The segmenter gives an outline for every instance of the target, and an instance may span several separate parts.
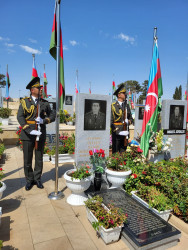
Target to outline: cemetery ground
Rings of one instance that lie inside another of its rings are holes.
[[[55,175],[54,166],[49,162],[44,162],[44,166],[42,180],[44,185],[44,189],[39,189],[35,186],[29,191],[25,191],[25,181],[23,167],[23,153],[15,146],[6,146],[7,159],[2,165],[5,170],[5,178],[2,180],[6,183],[7,187],[3,194],[3,197],[0,201],[0,207],[2,207],[3,212],[1,220],[0,233],[0,239],[3,240],[3,249],[17,249],[24,250],[37,249],[35,250],[43,249],[47,250],[56,249],[114,249],[129,249],[122,239],[115,243],[106,246],[102,239],[97,237],[95,232],[88,220],[86,214],[86,210],[84,206],[72,206],[66,203],[66,197],[70,194],[70,190],[66,188],[65,179],[64,181],[63,175],[66,170],[73,168],[72,164],[60,164],[59,169],[59,190],[62,190],[65,196],[62,200],[54,201],[48,199],[48,194],[54,191],[55,182],[54,181]],[[181,231],[181,237],[179,243],[175,246],[168,249],[175,250],[186,249],[188,244],[188,236],[187,223],[183,228],[180,222],[173,215],[168,222]]]

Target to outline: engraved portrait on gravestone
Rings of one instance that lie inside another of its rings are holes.
[[[65,96],[65,105],[72,105],[72,96]]]
[[[170,112],[169,125],[169,129],[176,129],[180,130],[183,129],[184,113],[184,106],[182,105],[170,105]]]
[[[144,112],[144,107],[139,107],[139,115],[138,119],[141,120],[143,120]]]
[[[85,103],[84,120],[84,130],[105,130],[106,128],[106,105],[107,105],[106,101],[99,100],[85,99]]]

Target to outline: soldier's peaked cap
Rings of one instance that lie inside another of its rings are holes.
[[[31,81],[30,81],[26,87],[26,89],[30,89],[36,87],[36,88],[43,87],[43,85],[40,85],[40,78],[38,77],[33,78]]]
[[[119,93],[126,93],[126,90],[124,84],[121,84],[118,88],[113,94],[114,95],[118,96]]]

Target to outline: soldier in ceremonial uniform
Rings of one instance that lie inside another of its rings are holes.
[[[31,80],[29,84],[27,85],[26,89],[30,89],[30,97],[23,98],[19,107],[17,118],[19,123],[22,127],[22,129],[20,137],[23,143],[24,168],[24,171],[26,179],[26,184],[25,188],[28,192],[35,183],[39,189],[45,188],[41,182],[41,178],[43,166],[43,156],[44,146],[46,138],[46,124],[55,121],[55,110],[52,111],[48,102],[40,97],[42,94],[42,85],[40,85],[40,77],[36,77]],[[35,149],[35,162],[34,171],[32,168],[32,163],[33,153],[34,147]],[[35,146],[36,136],[39,136],[39,139],[37,147],[36,149]],[[40,105],[40,114],[37,114],[38,111],[37,106]],[[37,128],[38,124],[40,124],[40,132]]]
[[[117,96],[117,101],[111,104],[111,119],[112,139],[112,153],[125,151],[127,147],[125,145],[124,147],[124,142],[125,136],[128,140],[129,134],[129,126],[133,121],[129,105],[126,101],[126,91],[123,84],[121,84],[121,86],[112,94]],[[126,126],[126,131],[125,129]]]
[[[105,130],[106,120],[105,114],[102,112],[100,112],[100,103],[96,101],[93,101],[92,104],[91,111],[85,114],[84,121],[84,129],[87,130]]]

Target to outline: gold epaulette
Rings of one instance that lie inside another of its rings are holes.
[[[25,99],[29,99],[29,97],[25,97],[27,98],[23,98],[21,101],[21,104],[24,111],[24,115],[26,112],[31,114],[27,117],[26,116],[26,120],[27,120],[33,115],[35,108],[34,104],[33,106],[32,104],[30,108],[27,108]]]

